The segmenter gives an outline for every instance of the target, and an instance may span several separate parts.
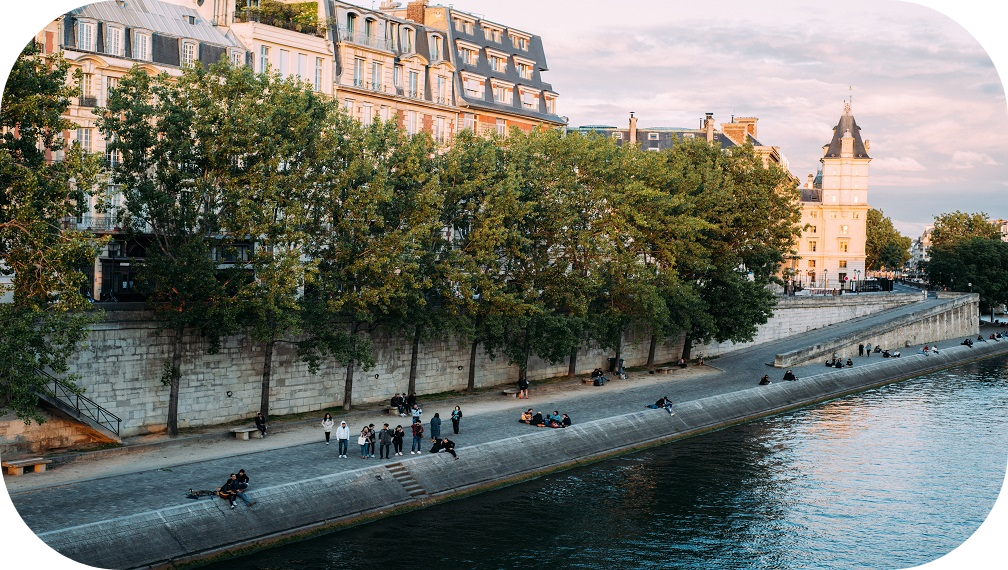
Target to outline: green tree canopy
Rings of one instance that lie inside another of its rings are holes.
[[[969,214],[957,210],[952,213],[946,213],[935,216],[935,222],[931,237],[931,246],[950,244],[975,238],[996,239],[1000,238],[999,228],[992,222],[987,214],[983,212]]]
[[[930,281],[934,286],[945,287],[955,291],[979,293],[981,306],[992,309],[997,305],[1008,303],[1008,243],[997,239],[973,238],[930,247],[930,259],[928,263],[928,270]]]
[[[912,240],[900,234],[895,228],[891,220],[880,210],[872,208],[868,211],[866,221],[866,270],[896,270],[902,268],[910,258],[909,248]]]

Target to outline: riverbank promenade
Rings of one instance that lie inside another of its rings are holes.
[[[373,406],[334,416],[335,422],[346,421],[351,433],[348,458],[339,458],[335,438],[326,446],[320,417],[297,421],[273,421],[266,439],[236,440],[227,427],[207,428],[175,438],[155,435],[126,439],[121,448],[60,456],[47,472],[3,479],[12,501],[27,526],[42,539],[80,527],[145,516],[198,503],[215,504],[221,517],[238,516],[244,521],[273,512],[269,503],[278,499],[277,489],[297,490],[300,484],[340,473],[365,472],[381,464],[402,464],[411,469],[421,462],[443,461],[447,457],[429,455],[430,441],[425,441],[424,454],[408,454],[411,436],[406,436],[403,456],[361,460],[356,436],[365,424],[403,426],[408,432],[410,419],[384,413],[386,408]],[[668,396],[679,409],[697,401],[751,389],[773,389],[756,385],[765,373],[775,384],[782,383],[784,370],[770,366],[777,354],[826,343],[841,336],[865,334],[938,300],[928,300],[811,331],[781,340],[727,353],[700,366],[674,367],[659,373],[631,369],[626,380],[612,380],[601,388],[566,379],[532,384],[529,400],[503,395],[501,388],[468,394],[441,395],[436,399],[420,397],[426,434],[430,438],[430,420],[437,412],[442,420],[441,435],[456,442],[459,462],[479,461],[479,455],[466,453],[505,440],[562,431],[528,426],[517,421],[521,412],[529,408],[547,414],[555,410],[569,415],[575,425],[640,413],[662,396]],[[887,360],[876,353],[867,358],[854,356],[854,367],[843,371],[827,368],[821,363],[793,367],[799,383],[819,375],[871,370],[876,377],[906,378],[908,367],[926,372],[938,359],[917,353],[919,346],[899,347],[903,358]],[[217,498],[187,499],[188,489],[217,489],[231,473],[244,469],[250,477],[249,499],[259,502],[249,508],[238,501],[238,512],[227,512],[227,502]],[[936,343],[941,351],[960,355],[967,362],[973,353],[958,338]],[[973,350],[977,358],[1008,353],[1008,339]],[[459,435],[453,433],[449,415],[456,404],[464,411]],[[985,337],[999,328],[986,324],[979,329]],[[218,553],[242,545],[219,545]],[[645,410],[654,414],[665,414],[664,410]],[[550,464],[550,457],[541,458],[544,465]]]

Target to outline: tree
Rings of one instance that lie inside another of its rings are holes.
[[[928,272],[932,285],[949,288],[953,290],[979,293],[981,305],[990,308],[993,313],[995,307],[1008,301],[1008,243],[997,239],[975,238],[937,245],[930,248],[930,259],[928,263]]]
[[[958,211],[935,216],[935,222],[931,237],[931,246],[938,246],[968,240],[972,238],[1000,239],[1000,231],[996,224],[990,221],[988,214],[984,212],[969,214]]]
[[[90,307],[82,292],[86,285],[84,269],[97,256],[99,244],[88,234],[64,228],[64,222],[83,213],[92,190],[101,176],[101,157],[87,154],[78,144],[66,145],[64,134],[77,126],[63,117],[78,91],[67,82],[69,63],[59,55],[43,57],[39,46],[33,42],[27,45],[14,65],[4,88],[0,116],[0,273],[13,276],[11,289],[0,294],[12,293],[11,303],[0,303],[0,409],[10,409],[27,422],[44,420],[37,410],[37,394],[46,384],[39,371],[47,369],[59,375],[68,372],[67,360],[88,334],[88,326],[100,316],[84,310]]]
[[[868,211],[866,221],[866,270],[896,270],[903,267],[910,257],[909,249],[911,244],[911,239],[900,234],[893,225],[891,219],[885,216],[882,211],[873,208]]]

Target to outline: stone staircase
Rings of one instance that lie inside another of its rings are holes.
[[[403,463],[399,462],[386,465],[386,467],[392,475],[413,498],[428,494],[422,485],[416,480]]]

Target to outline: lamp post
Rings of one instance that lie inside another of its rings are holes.
[[[858,281],[860,274],[860,270],[856,269],[854,269],[854,281],[852,287],[859,295],[859,288],[857,287]]]
[[[824,296],[826,293],[826,289],[828,286],[828,269],[824,269],[823,272],[823,280]]]

